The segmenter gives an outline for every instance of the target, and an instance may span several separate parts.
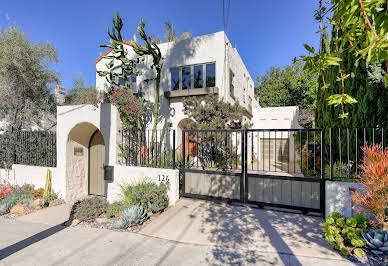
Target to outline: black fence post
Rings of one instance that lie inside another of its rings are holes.
[[[185,160],[186,154],[185,149],[185,130],[182,130],[182,155],[183,157],[181,169],[178,169],[181,171],[182,175],[182,190],[184,196],[185,194],[185,170],[184,172],[185,166]]]
[[[325,186],[326,182],[325,169],[325,164],[324,147],[325,135],[325,131],[323,128],[321,131],[321,176],[320,195],[320,208],[325,216]]]
[[[177,168],[176,167],[175,151],[176,147],[175,144],[176,146],[175,141],[176,141],[175,138],[176,138],[175,135],[175,130],[173,130],[173,150],[172,154],[173,158],[173,169]]]

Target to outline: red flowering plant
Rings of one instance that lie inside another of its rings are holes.
[[[5,198],[12,192],[13,188],[10,184],[6,185],[4,185],[0,184],[0,199],[4,199]]]
[[[382,145],[373,145],[363,147],[364,157],[360,167],[362,171],[358,176],[360,178],[359,182],[365,186],[365,190],[361,191],[355,191],[352,195],[352,199],[353,203],[359,206],[364,210],[375,218],[373,222],[378,226],[386,226],[388,219],[388,148],[383,149]]]

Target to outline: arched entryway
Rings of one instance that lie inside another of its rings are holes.
[[[105,196],[105,187],[104,174],[105,152],[105,146],[103,137],[100,131],[96,130],[93,134],[90,140],[89,147],[89,180],[88,185],[89,183],[88,190],[89,194],[96,195]]]
[[[76,200],[84,197],[90,194],[105,196],[106,194],[106,185],[103,174],[104,174],[105,154],[105,144],[103,136],[99,129],[91,123],[83,122],[73,127],[68,136],[66,151],[66,200]]]

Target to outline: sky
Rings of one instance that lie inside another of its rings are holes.
[[[84,76],[87,84],[95,85],[95,61],[103,50],[98,45],[108,43],[109,39],[106,31],[107,27],[112,27],[112,19],[118,11],[124,22],[123,35],[125,39],[131,40],[142,17],[146,24],[145,30],[148,35],[163,36],[164,22],[169,21],[175,25],[178,35],[184,31],[191,31],[194,36],[198,36],[224,30],[222,6],[222,0],[194,0],[190,1],[174,0],[123,0],[119,1],[93,0],[0,0],[0,26],[3,30],[10,23],[17,26],[27,34],[30,40],[42,43],[49,42],[57,48],[59,57],[59,63],[53,67],[62,77],[61,84],[67,89],[71,88],[73,83],[73,75],[80,73]],[[257,75],[264,75],[271,66],[281,67],[292,63],[292,58],[306,54],[302,44],[318,45],[317,24],[313,18],[313,13],[319,1],[309,0],[299,0],[295,1],[285,0],[268,1],[262,0],[230,0],[229,17],[226,30],[226,34],[231,42],[237,49],[253,79],[256,80]]]

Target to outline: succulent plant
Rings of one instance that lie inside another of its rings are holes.
[[[126,229],[134,225],[142,224],[148,217],[147,211],[143,207],[134,205],[131,205],[123,211],[121,216],[116,219],[113,223],[112,225],[112,229]]]
[[[388,258],[388,232],[386,231],[382,231],[374,229],[373,229],[368,232],[361,233],[363,237],[366,242],[366,247],[374,254],[380,256],[384,258]]]
[[[356,255],[358,257],[363,257],[365,252],[360,248],[365,246],[365,242],[361,236],[361,233],[365,231],[367,227],[367,217],[363,215],[357,215],[354,217],[346,219],[338,212],[333,212],[332,216],[328,216],[325,223],[323,225],[325,232],[325,237],[326,241],[332,245],[334,249],[339,250],[343,255],[348,256],[352,254]]]

